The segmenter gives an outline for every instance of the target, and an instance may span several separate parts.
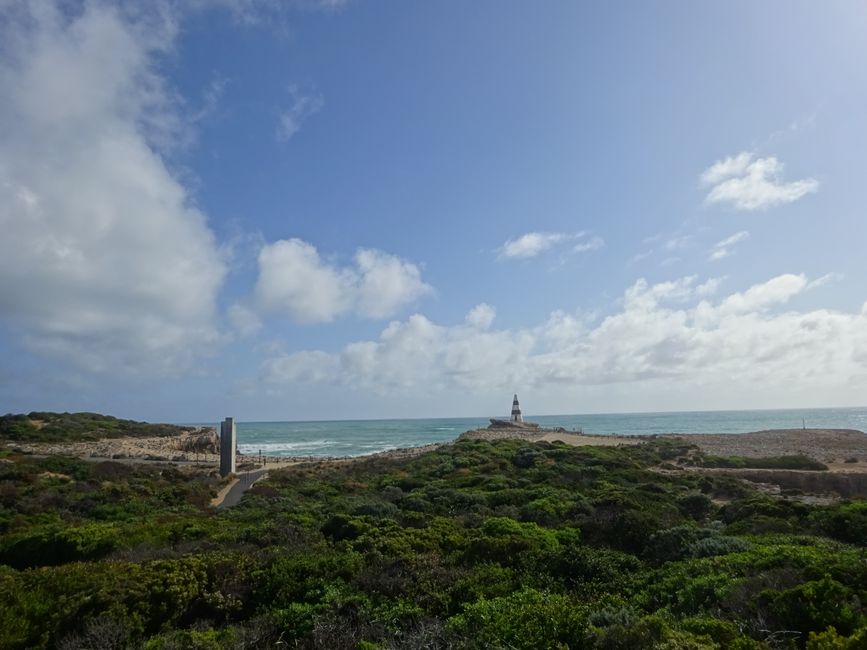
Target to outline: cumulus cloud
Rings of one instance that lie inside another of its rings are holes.
[[[747,231],[741,231],[714,244],[709,253],[709,261],[717,261],[726,258],[731,254],[731,250],[735,245],[748,239],[751,234]]]
[[[341,269],[324,262],[313,245],[298,239],[278,241],[263,247],[259,255],[259,276],[255,291],[258,302],[267,310],[284,312],[294,321],[302,323],[328,322],[350,309],[354,279],[352,272],[347,269]]]
[[[416,265],[380,251],[368,249],[360,249],[356,254],[355,259],[357,270],[356,293],[355,300],[357,312],[363,316],[375,319],[384,318],[392,315],[405,305],[411,303],[433,289],[422,281],[420,270]]]
[[[244,305],[236,303],[230,306],[228,313],[228,318],[230,323],[240,336],[245,337],[251,336],[260,330],[262,326],[261,321],[255,311]]]
[[[580,240],[588,234],[583,232],[570,233],[530,232],[513,239],[506,241],[500,249],[499,254],[500,259],[511,259],[532,258],[565,242]],[[580,253],[599,249],[604,246],[604,240],[597,236],[577,243],[572,248],[573,252]]]
[[[487,303],[480,303],[471,310],[467,315],[465,321],[468,326],[483,330],[488,329],[492,325],[496,315],[496,309]]]
[[[278,117],[278,123],[276,131],[276,136],[279,142],[286,142],[299,131],[304,121],[320,110],[324,104],[322,96],[316,93],[310,94],[304,93],[295,85],[289,87],[291,98],[291,103],[288,108],[282,111]]]
[[[378,319],[392,315],[406,305],[431,292],[432,288],[422,281],[419,267],[394,255],[371,249],[358,249],[354,259],[355,265],[343,267],[322,259],[314,246],[299,239],[279,240],[264,246],[259,255],[259,275],[255,291],[256,304],[267,311],[284,313],[295,322],[305,324],[329,322],[350,312],[366,318]]]
[[[273,387],[291,384],[286,377],[312,377],[311,361],[322,380],[385,393],[452,389],[476,391],[524,386],[542,389],[560,386],[586,386],[661,381],[686,385],[720,381],[760,387],[770,381],[802,388],[814,380],[826,385],[830,377],[844,384],[853,377],[867,378],[867,313],[781,310],[786,303],[807,288],[809,280],[803,275],[785,274],[712,301],[720,279],[699,283],[694,276],[653,285],[641,279],[625,291],[619,310],[593,324],[563,312],[555,312],[533,328],[492,330],[487,318],[478,326],[479,307],[474,308],[461,325],[442,326],[419,314],[389,324],[376,340],[354,342],[336,352],[312,351],[316,356],[279,355],[263,365],[260,379]]]
[[[743,152],[735,156],[718,161],[701,174],[701,183],[710,189],[704,201],[708,204],[718,203],[732,205],[735,209],[747,211],[765,209],[776,205],[794,202],[809,193],[817,191],[819,183],[816,179],[809,178],[788,182],[782,181],[781,177],[784,166],[776,157],[755,158],[753,153]]]
[[[184,139],[185,123],[156,68],[155,60],[173,45],[177,25],[166,13],[137,12],[135,19],[104,3],[86,3],[80,12],[69,13],[52,3],[6,2],[0,9],[0,95],[0,228],[0,314],[32,349],[67,359],[87,369],[133,372],[176,372],[220,338],[214,327],[216,296],[224,278],[225,266],[203,213],[198,210],[161,155]]]

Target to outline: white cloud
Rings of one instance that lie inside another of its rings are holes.
[[[201,104],[197,111],[191,117],[192,122],[199,122],[207,120],[213,116],[217,111],[226,89],[229,84],[229,79],[222,76],[215,75],[202,94]]]
[[[499,251],[499,259],[510,259],[531,258],[551,249],[564,242],[580,240],[588,234],[582,231],[574,233],[530,232],[505,242]],[[605,243],[601,237],[595,236],[589,239],[577,243],[572,247],[572,252],[579,253],[597,250],[603,247]]]
[[[268,384],[327,383],[334,379],[339,368],[338,360],[334,356],[318,351],[303,351],[279,356],[266,362],[262,370],[263,376]]]
[[[842,273],[832,272],[824,275],[812,281],[807,285],[806,290],[812,290],[841,280],[845,277]]]
[[[496,311],[494,307],[486,303],[480,303],[471,310],[467,315],[465,321],[468,326],[478,329],[483,330],[489,329],[495,319]]]
[[[380,251],[368,249],[361,249],[356,253],[355,260],[359,277],[357,284],[356,311],[363,316],[375,319],[387,317],[395,313],[405,305],[411,303],[431,291],[431,287],[422,281],[420,270],[416,265]]]
[[[306,94],[300,91],[297,86],[292,85],[289,89],[291,97],[291,105],[279,114],[276,135],[278,141],[285,142],[298,132],[305,120],[320,110],[324,104],[322,96],[318,94]]]
[[[605,244],[604,240],[601,237],[595,236],[585,242],[578,243],[573,247],[573,251],[579,253],[601,249]]]
[[[692,235],[676,235],[667,239],[663,244],[663,249],[670,252],[684,249],[689,247],[693,239]]]
[[[228,309],[228,318],[233,328],[237,331],[240,336],[245,337],[253,335],[261,329],[262,325],[261,321],[255,311],[243,305],[235,303]]]
[[[708,186],[716,185],[729,178],[743,175],[747,170],[753,158],[753,154],[748,152],[742,152],[733,157],[728,157],[715,163],[709,168],[702,173],[701,180],[702,184]]]
[[[627,263],[631,265],[644,261],[658,252],[662,258],[658,263],[658,267],[665,268],[675,265],[683,260],[677,253],[690,247],[695,239],[693,234],[683,234],[683,226],[676,231],[667,233],[663,232],[644,238],[643,243],[656,246],[635,255]]]
[[[323,380],[386,394],[419,394],[444,390],[485,391],[511,390],[515,386],[546,390],[559,386],[585,386],[647,382],[674,387],[725,382],[762,389],[772,382],[796,389],[832,382],[844,383],[867,377],[867,304],[860,314],[819,310],[799,312],[775,309],[806,289],[808,282],[803,275],[785,274],[711,302],[708,297],[718,289],[719,278],[698,284],[694,276],[652,285],[641,279],[625,292],[620,310],[592,325],[559,311],[532,328],[495,330],[473,326],[475,308],[462,325],[441,326],[418,314],[390,324],[377,340],[353,342],[334,354],[316,350],[315,358],[281,354],[263,365],[261,379],[273,387],[291,384],[280,377],[310,376],[310,358],[315,359]],[[271,372],[276,363],[283,372]]]
[[[809,193],[817,191],[820,182],[812,178],[808,178],[790,182],[784,182],[780,179],[784,166],[775,157],[755,158],[753,153],[743,152],[736,156],[717,161],[701,175],[701,184],[710,188],[704,202],[709,204],[718,203],[729,204],[740,210],[757,210],[796,201]]]
[[[728,257],[731,253],[731,248],[739,243],[749,239],[750,235],[748,231],[741,231],[729,237],[718,242],[710,249],[708,259],[711,261],[717,261]]]
[[[695,294],[698,297],[703,297],[710,296],[716,293],[722,283],[726,279],[723,277],[718,277],[716,278],[711,278],[696,287]]]
[[[335,11],[343,7],[349,0],[197,0],[185,0],[180,4],[183,9],[191,11],[203,11],[217,9],[228,11],[238,23],[248,26],[256,26],[269,25],[285,32],[287,18],[290,11]]]
[[[503,258],[525,258],[534,257],[567,238],[567,234],[557,233],[530,232],[512,240],[508,240],[502,247],[500,256]]]
[[[299,239],[279,240],[264,246],[259,255],[259,275],[255,291],[256,302],[263,310],[284,313],[297,323],[310,323],[329,322],[349,312],[365,317],[375,319],[387,317],[431,291],[431,287],[422,281],[420,269],[416,265],[389,254],[369,249],[361,249],[355,254],[355,267],[341,267],[323,260],[314,246]]]
[[[277,241],[263,247],[259,255],[259,276],[255,291],[259,304],[267,310],[284,312],[293,320],[300,323],[328,322],[348,311],[352,305],[353,273],[346,269],[340,269],[323,261],[314,246],[299,239]]]
[[[33,350],[67,359],[89,370],[138,373],[179,371],[221,338],[214,327],[216,299],[226,268],[204,216],[159,154],[185,141],[189,130],[154,65],[157,58],[172,46],[177,27],[169,14],[139,12],[134,22],[120,10],[101,3],[86,3],[80,13],[68,13],[52,3],[5,3],[0,11],[0,41],[4,42],[0,71],[0,223],[0,312]]]
[[[732,294],[724,299],[718,306],[708,308],[713,310],[712,318],[707,311],[707,303],[700,304],[698,308],[701,312],[702,318],[708,320],[715,320],[722,317],[738,314],[762,312],[775,305],[787,302],[790,298],[802,292],[807,286],[808,281],[805,275],[783,274],[761,284],[754,285],[746,291]]]
[[[630,259],[630,264],[635,264],[640,262],[648,258],[655,252],[651,249],[635,255]]]

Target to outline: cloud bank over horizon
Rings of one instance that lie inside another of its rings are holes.
[[[555,385],[584,386],[664,381],[673,387],[683,383],[704,383],[721,378],[736,384],[759,387],[770,380],[796,391],[835,378],[842,386],[867,383],[867,301],[859,313],[843,313],[823,309],[804,311],[779,309],[814,285],[802,274],[784,274],[714,300],[720,282],[714,278],[698,285],[695,275],[652,285],[641,278],[623,293],[620,310],[596,323],[559,310],[534,327],[491,330],[494,311],[489,305],[479,305],[469,312],[464,325],[440,326],[419,313],[389,324],[376,340],[352,342],[333,354],[317,349],[277,355],[265,361],[259,371],[262,385],[289,389],[298,382],[341,384],[382,393],[410,393],[456,389],[476,391],[524,386],[539,390]]]

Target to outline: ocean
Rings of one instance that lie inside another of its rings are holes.
[[[411,447],[452,440],[465,431],[487,426],[487,417],[468,418],[261,422],[237,422],[238,447],[242,453],[275,456],[343,457],[364,455],[398,448]],[[719,433],[740,433],[768,429],[799,428],[804,425],[808,428],[843,428],[867,431],[867,407],[842,408],[770,410],[557,415],[537,416],[525,415],[525,419],[536,422],[545,427],[557,427],[597,434]]]

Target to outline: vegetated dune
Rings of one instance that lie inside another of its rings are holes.
[[[698,447],[704,454],[725,457],[764,458],[795,456],[804,456],[826,464],[832,471],[846,473],[867,471],[867,434],[858,430],[846,429],[782,429],[743,433],[705,434],[667,434],[658,437],[669,439],[680,439]],[[484,440],[517,439],[532,442],[551,442],[558,441],[577,446],[611,446],[637,444],[652,439],[657,436],[621,435],[603,435],[572,432],[564,429],[544,429],[532,430],[503,428],[499,429],[480,429],[463,433],[458,439]]]
[[[112,416],[86,412],[74,413],[32,412],[28,414],[9,414],[0,416],[0,440],[27,442],[48,442],[100,440],[108,438],[129,437],[133,438],[154,437],[170,437],[194,431],[197,427],[158,423],[156,424],[116,418]]]

